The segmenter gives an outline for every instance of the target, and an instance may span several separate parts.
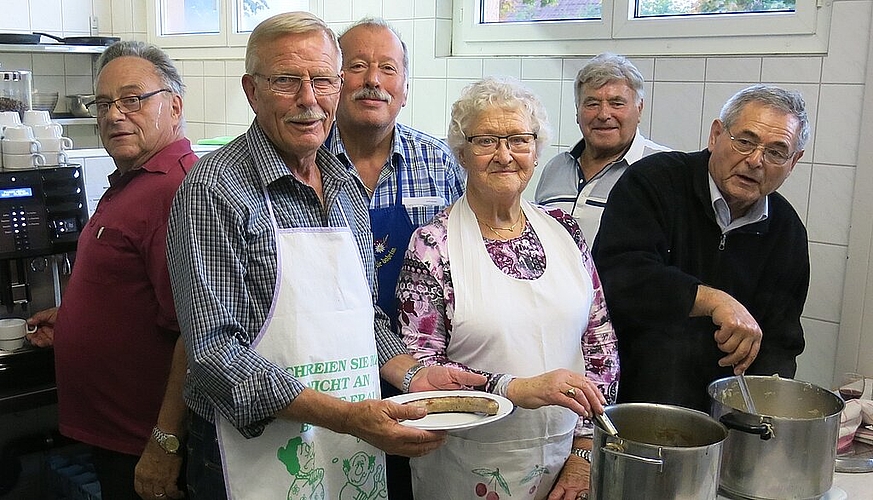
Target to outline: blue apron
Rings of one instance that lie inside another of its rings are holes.
[[[389,316],[392,326],[396,326],[397,318],[397,306],[395,296],[395,289],[406,250],[415,228],[406,209],[402,203],[402,169],[396,167],[397,177],[397,188],[394,204],[387,207],[369,210],[372,231],[374,239],[374,253],[378,287],[377,305]]]

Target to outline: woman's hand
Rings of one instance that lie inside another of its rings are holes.
[[[590,482],[590,464],[585,460],[575,455],[571,454],[568,458],[557,479],[548,497],[548,500],[576,500],[580,498],[587,498]]]
[[[602,413],[606,400],[595,384],[583,375],[564,369],[558,369],[537,376],[526,378],[516,378],[508,385],[507,396],[516,406],[529,409],[534,409],[548,405],[557,405],[565,407],[584,417],[590,417],[593,413]]]

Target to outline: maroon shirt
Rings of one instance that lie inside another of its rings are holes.
[[[156,421],[166,387],[175,343],[179,333],[170,285],[166,254],[167,225],[171,202],[186,173],[197,159],[187,138],[170,144],[139,168],[121,176],[117,170],[109,176],[110,187],[103,195],[94,214],[79,237],[75,264],[57,316],[54,341],[59,407],[59,430],[66,436],[102,448],[138,456],[142,453]]]

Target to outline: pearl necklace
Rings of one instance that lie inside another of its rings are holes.
[[[492,226],[486,222],[476,217],[476,220],[480,223],[484,225],[496,235],[501,238],[505,236],[498,231],[503,231],[513,233],[520,222],[524,219],[524,215],[523,210],[520,214],[518,219],[508,227],[496,227]]]

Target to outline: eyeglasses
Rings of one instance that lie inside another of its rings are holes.
[[[278,74],[268,76],[254,72],[253,76],[264,78],[268,83],[270,90],[278,94],[293,95],[299,92],[304,82],[309,83],[315,95],[332,95],[338,93],[341,89],[343,80],[341,76],[320,76],[309,79],[305,79],[299,76]]]
[[[497,150],[501,140],[505,140],[509,150],[514,153],[529,153],[537,137],[537,133],[521,133],[503,136],[491,135],[481,135],[469,136],[465,139],[471,144],[471,150],[474,155],[481,156],[494,154]]]
[[[726,127],[725,129],[729,133],[731,148],[738,153],[748,156],[760,149],[762,152],[762,158],[764,162],[775,166],[781,166],[785,164],[794,156],[795,152],[789,153],[782,150],[769,147],[749,139],[734,137]]]
[[[92,116],[99,117],[105,116],[109,111],[111,106],[114,104],[122,114],[126,114],[136,112],[140,110],[142,106],[142,101],[163,92],[173,92],[168,89],[160,89],[149,93],[133,96],[127,96],[112,100],[96,100],[86,104]]]

